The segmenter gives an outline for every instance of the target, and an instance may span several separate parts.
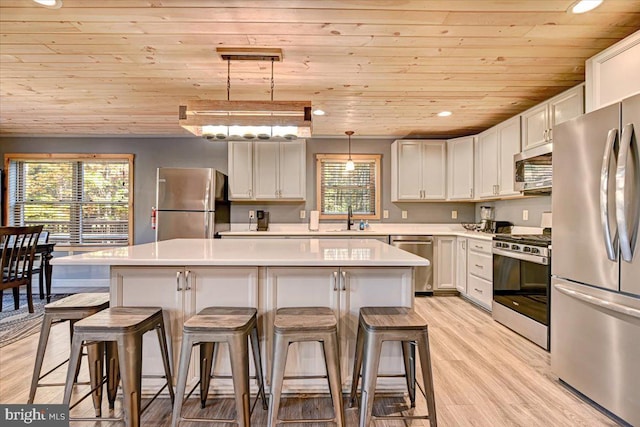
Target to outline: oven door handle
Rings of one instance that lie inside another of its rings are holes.
[[[531,262],[542,265],[548,265],[549,261],[548,257],[544,257],[515,252],[505,251],[497,248],[493,248],[493,254],[521,260]]]

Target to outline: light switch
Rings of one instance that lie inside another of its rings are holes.
[[[522,213],[522,219],[525,221],[527,221],[529,216],[528,214],[528,210],[523,210]]]
[[[305,219],[306,217],[306,210],[300,210],[300,219]]]
[[[408,217],[408,212],[405,210],[403,210],[402,213],[402,219],[407,219]]]
[[[389,211],[387,210],[383,210],[383,217],[384,219],[388,219],[389,217]]]
[[[453,219],[457,219],[458,215],[457,210],[452,210],[451,213],[451,218]]]

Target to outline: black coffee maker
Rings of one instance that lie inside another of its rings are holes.
[[[269,223],[269,212],[261,210],[257,210],[257,231],[268,231]]]

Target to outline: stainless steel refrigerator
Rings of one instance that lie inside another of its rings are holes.
[[[551,324],[551,371],[567,384],[628,423],[640,426],[640,246],[637,241],[640,218],[640,161],[638,145],[640,126],[640,94],[621,102],[584,115],[554,128],[552,206],[553,210]]]
[[[219,232],[230,230],[230,207],[228,199],[227,178],[224,174],[214,169],[206,168],[157,168],[156,213],[157,217],[156,236],[156,241],[178,238],[215,238]]]

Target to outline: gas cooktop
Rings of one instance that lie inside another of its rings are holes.
[[[496,234],[493,240],[498,241],[516,243],[527,245],[531,245],[545,247],[549,246],[551,243],[551,234],[531,235],[522,234],[524,235],[503,234]]]

